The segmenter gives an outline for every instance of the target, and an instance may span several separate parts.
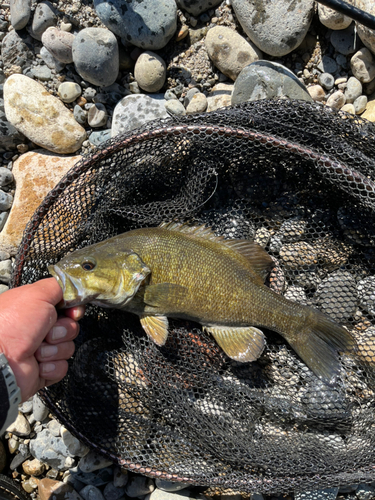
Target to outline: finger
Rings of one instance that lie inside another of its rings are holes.
[[[72,319],[65,317],[60,317],[56,322],[45,338],[45,342],[52,344],[56,344],[71,340],[77,337],[79,330],[79,324]]]
[[[51,277],[51,278],[42,279],[30,285],[24,285],[33,288],[33,298],[39,299],[43,301],[48,302],[53,305],[56,305],[62,299],[63,295],[62,290],[56,279]]]
[[[64,311],[65,315],[70,318],[76,321],[79,321],[84,316],[85,312],[85,306],[74,306],[76,307],[69,308]]]
[[[73,341],[68,341],[56,345],[52,345],[47,343],[42,343],[36,352],[35,357],[39,363],[61,360],[66,360],[70,358],[74,354],[75,346]]]
[[[52,362],[40,363],[39,366],[40,378],[46,381],[45,385],[51,385],[58,382],[66,376],[68,369],[68,364],[66,360],[59,360]]]

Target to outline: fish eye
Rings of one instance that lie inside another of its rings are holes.
[[[96,267],[96,263],[94,261],[90,260],[84,260],[81,264],[82,269],[86,271],[90,271],[94,269]]]

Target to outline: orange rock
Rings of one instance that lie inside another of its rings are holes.
[[[39,150],[36,152],[29,152],[19,157],[14,163],[12,171],[15,179],[16,189],[13,205],[6,223],[0,234],[0,250],[7,251],[10,255],[15,255],[22,238],[23,232],[28,222],[47,194],[60,180],[81,158],[81,156],[74,156],[70,157],[62,156],[57,156],[45,150]]]
[[[41,500],[82,500],[79,494],[74,490],[72,486],[66,483],[48,478],[44,478],[39,481],[38,488],[38,493]]]

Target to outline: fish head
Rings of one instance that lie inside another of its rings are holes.
[[[134,297],[144,279],[149,275],[151,271],[138,255],[131,251],[123,251],[109,250],[99,246],[93,246],[78,250],[66,256],[56,264],[48,267],[49,272],[56,278],[63,292],[63,308],[92,303],[105,307],[121,308]]]

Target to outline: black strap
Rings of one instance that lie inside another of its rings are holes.
[[[4,425],[6,421],[9,409],[10,408],[9,397],[8,391],[3,372],[4,371],[0,370],[0,430],[3,430]]]
[[[363,25],[371,29],[375,29],[375,16],[371,15],[368,13],[342,0],[316,0],[320,3],[349,17]]]

